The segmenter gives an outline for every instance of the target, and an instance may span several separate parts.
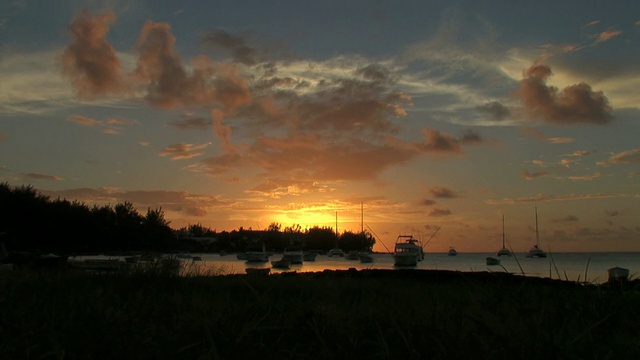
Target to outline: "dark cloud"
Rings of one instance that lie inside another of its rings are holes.
[[[105,94],[122,92],[124,88],[120,72],[120,62],[114,49],[105,38],[111,23],[115,21],[115,16],[111,11],[99,16],[94,16],[86,9],[70,22],[69,29],[74,39],[64,52],[61,58],[63,74],[71,79],[78,96],[83,97],[94,97]]]
[[[462,149],[459,140],[450,134],[442,133],[439,130],[425,129],[423,131],[424,138],[424,142],[418,147],[423,151],[427,152],[440,153],[461,153]]]
[[[500,121],[504,120],[510,116],[511,112],[509,108],[505,106],[501,103],[497,101],[492,101],[482,105],[476,106],[476,110],[481,113],[487,116],[491,120]]]
[[[466,129],[462,134],[460,138],[461,143],[466,144],[475,144],[482,143],[483,141],[482,137],[476,132],[470,129]]]
[[[418,205],[423,206],[430,206],[436,204],[436,201],[435,201],[431,199],[423,199],[418,202]]]
[[[228,51],[235,62],[250,66],[255,65],[266,60],[266,57],[257,49],[249,46],[246,42],[245,38],[240,36],[231,34],[221,29],[215,29],[205,35],[202,40],[203,44]]]
[[[429,192],[436,198],[454,198],[458,197],[458,194],[452,190],[445,187],[434,187],[429,190]]]
[[[594,92],[588,84],[580,83],[566,87],[561,90],[546,84],[547,80],[552,74],[551,69],[545,64],[534,64],[524,72],[524,77],[520,82],[519,89],[516,94],[524,106],[525,115],[532,119],[538,119],[557,124],[597,124],[602,125],[611,122],[613,118],[611,114],[612,110],[607,99],[602,92]]]

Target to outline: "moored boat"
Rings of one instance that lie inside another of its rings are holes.
[[[500,265],[500,260],[492,257],[486,257],[486,265],[492,266],[496,265]]]
[[[344,257],[345,255],[344,251],[342,249],[338,248],[333,248],[331,249],[330,249],[327,255],[330,257],[338,256],[339,257]]]
[[[455,248],[454,247],[450,247],[449,251],[448,252],[448,256],[457,256],[458,254]]]
[[[269,255],[266,250],[265,246],[261,246],[255,246],[247,248],[246,253],[245,251],[246,261],[251,263],[254,262],[258,263],[259,262],[268,262],[269,260]]]
[[[271,261],[271,264],[273,268],[280,269],[289,269],[291,264],[289,260],[284,258],[283,258],[279,260],[275,260]]]
[[[304,256],[302,248],[295,246],[293,247],[289,247],[285,248],[283,255],[283,259],[289,260],[290,264],[302,264],[304,260]]]
[[[423,247],[418,245],[418,240],[413,238],[411,235],[399,235],[396,241],[393,254],[395,266],[416,266],[418,261],[421,261],[424,257]]]
[[[502,247],[497,253],[497,255],[498,257],[503,256],[512,256],[512,252],[507,248],[506,249],[505,238],[504,218],[504,216],[503,214],[502,221]]]
[[[540,243],[538,224],[537,207],[535,209],[535,222],[536,244],[530,249],[526,255],[527,258],[546,258],[547,256],[546,252],[544,251],[539,247]]]
[[[305,251],[303,254],[303,261],[308,262],[313,262],[315,261],[318,254],[317,252],[309,251]]]

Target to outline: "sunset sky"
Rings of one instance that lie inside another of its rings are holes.
[[[515,252],[526,252],[535,241],[535,210],[537,206],[542,249],[553,251],[640,251],[640,1],[191,1],[14,1],[0,3],[0,181],[16,186],[30,184],[48,196],[103,205],[131,201],[141,213],[161,206],[174,229],[196,223],[216,230],[265,229],[270,224],[335,227],[337,214],[338,230],[361,230],[361,205],[364,225],[390,248],[399,234],[412,234],[426,241],[439,225],[441,229],[425,249],[429,252],[446,251],[452,245],[460,252],[497,251],[501,246],[503,213],[508,243]],[[380,243],[373,250],[386,251]]]

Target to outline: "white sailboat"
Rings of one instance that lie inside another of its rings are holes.
[[[535,229],[536,235],[536,244],[530,249],[526,255],[527,258],[546,258],[547,254],[540,247],[540,242],[538,225],[537,206],[535,209],[535,215],[536,225]]]
[[[504,218],[504,214],[502,217],[502,247],[497,253],[497,255],[498,257],[503,256],[512,256],[512,254],[510,250],[505,246],[505,235]]]

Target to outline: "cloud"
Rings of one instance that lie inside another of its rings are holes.
[[[608,160],[596,163],[601,166],[622,165],[636,164],[640,164],[640,149],[635,149],[617,153],[613,154]]]
[[[221,29],[215,29],[205,35],[202,40],[203,44],[228,51],[231,56],[233,61],[250,66],[255,65],[266,60],[266,56],[256,49],[247,45],[244,37],[238,36]]]
[[[481,105],[476,106],[476,110],[486,116],[491,120],[497,121],[501,121],[507,119],[511,114],[511,110],[498,101],[491,101]]]
[[[176,144],[170,145],[160,152],[159,156],[164,157],[169,157],[173,160],[181,160],[188,159],[196,157],[203,155],[203,152],[198,151],[204,149],[210,145],[209,143],[205,144],[198,144],[180,143]]]
[[[587,151],[581,150],[583,151],[575,151],[567,156],[573,156],[580,157],[589,155],[593,153],[593,151]]]
[[[622,34],[622,31],[618,30],[608,30],[598,34],[594,43],[596,45],[612,39]]]
[[[554,144],[566,144],[575,142],[575,139],[570,137],[551,137],[547,140],[551,143]]]
[[[524,72],[516,95],[522,103],[525,115],[531,119],[540,119],[550,123],[566,125],[571,124],[594,124],[603,125],[612,121],[612,109],[607,99],[602,92],[594,92],[588,84],[580,83],[566,87],[561,90],[546,84],[547,80],[552,74],[551,70],[546,64],[534,64]]]
[[[449,134],[441,132],[437,130],[427,129],[423,129],[424,142],[420,144],[419,149],[425,152],[432,153],[461,153],[462,149],[460,144],[460,140]]]
[[[454,198],[458,197],[458,194],[452,190],[445,187],[434,187],[429,190],[429,192],[436,198]]]
[[[596,174],[589,175],[573,176],[569,176],[569,179],[575,181],[591,181],[598,178],[602,177],[602,174],[600,173],[594,173]]]
[[[325,193],[331,191],[331,190],[328,186],[317,181],[311,180],[285,179],[271,178],[250,189],[246,190],[246,192],[271,197],[276,199],[286,195],[300,195],[310,193]]]
[[[430,206],[436,204],[436,201],[435,201],[431,199],[423,199],[418,202],[418,205],[423,206]]]
[[[71,115],[68,119],[73,122],[79,125],[89,127],[96,127],[100,128],[102,133],[113,135],[118,134],[123,130],[122,125],[127,125],[131,124],[131,121],[125,119],[115,118],[108,118],[107,120],[103,121],[98,120],[78,115]]]
[[[442,217],[451,215],[453,213],[448,209],[440,209],[436,208],[429,213],[429,216],[438,217]]]
[[[111,11],[95,17],[86,9],[70,22],[69,27],[73,40],[63,53],[61,58],[63,74],[71,79],[78,96],[82,98],[91,98],[111,93],[120,93],[124,88],[120,71],[121,65],[114,49],[105,38],[111,24],[115,20],[115,16]]]
[[[549,175],[546,169],[544,169],[537,171],[531,172],[530,173],[528,169],[525,169],[520,175],[526,179],[529,180],[540,177]]]
[[[534,196],[528,197],[510,198],[506,198],[498,200],[494,199],[485,200],[485,203],[492,205],[526,203],[535,202],[558,201],[588,200],[596,199],[613,198],[640,198],[640,195],[636,194],[612,193],[577,194],[573,194],[562,196],[557,196],[541,193]]]
[[[209,119],[202,117],[196,117],[194,118],[190,118],[181,120],[177,120],[170,123],[170,127],[171,126],[180,130],[186,130],[193,129],[204,130],[212,126],[213,123],[211,119]]]
[[[24,181],[38,180],[55,181],[61,181],[65,179],[61,177],[54,175],[39,173],[22,173],[24,174],[19,174],[19,178]]]
[[[184,191],[144,191],[140,190],[126,191],[110,188],[76,188],[78,189],[58,190],[42,190],[43,194],[53,197],[67,198],[77,200],[88,204],[107,205],[115,205],[115,203],[130,202],[143,214],[147,208],[162,208],[169,211],[182,213],[191,216],[205,216],[208,212],[220,209],[227,209],[234,204],[232,201],[222,199],[218,196],[213,196],[191,193]]]

